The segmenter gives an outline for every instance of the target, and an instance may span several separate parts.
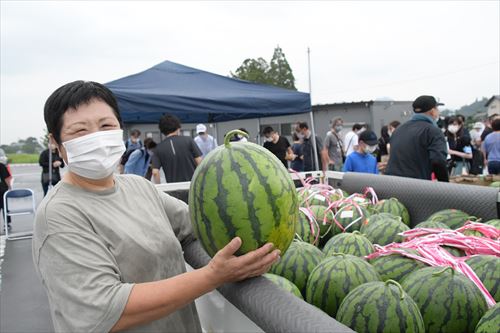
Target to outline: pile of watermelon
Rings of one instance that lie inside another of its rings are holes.
[[[312,185],[309,181],[303,181],[304,186],[297,191],[284,165],[265,149],[250,143],[230,143],[226,140],[225,144],[209,154],[198,167],[191,183],[189,203],[194,231],[211,257],[235,236],[242,237],[243,245],[237,255],[253,250],[271,240],[282,253],[281,260],[264,276],[284,289],[312,304],[357,332],[498,332],[500,327],[500,238],[500,220],[493,220],[482,223],[481,219],[455,209],[436,212],[410,230],[411,217],[404,204],[394,197],[379,201],[373,189],[367,188],[364,193],[350,194],[323,184]]]

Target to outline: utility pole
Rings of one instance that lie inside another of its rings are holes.
[[[308,46],[307,50],[308,58],[308,72],[309,88],[310,100],[311,104],[310,113],[310,118],[312,137],[314,160],[318,171],[322,169],[322,166],[319,165],[318,153],[317,150],[316,135],[314,123],[314,119],[312,107],[312,96],[311,79],[311,75],[310,54],[310,49]]]

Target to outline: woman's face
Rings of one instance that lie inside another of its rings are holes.
[[[76,109],[70,109],[65,112],[63,116],[60,138],[61,138],[61,143],[99,131],[114,130],[120,129],[120,124],[114,113],[112,108],[107,104],[99,100],[95,99],[86,104],[81,105]],[[57,146],[61,154],[65,161],[67,161],[67,156],[63,144]]]

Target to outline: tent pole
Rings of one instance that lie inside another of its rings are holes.
[[[311,101],[310,118],[312,137],[313,149],[314,159],[317,170],[321,170],[322,166],[319,165],[318,153],[317,150],[316,135],[314,123],[314,119],[312,107],[311,80],[311,76],[310,55],[310,50],[308,46],[307,50],[308,58],[308,69],[309,89],[310,101]]]
[[[218,143],[219,143],[218,132],[217,123],[213,123],[214,127],[214,136],[217,142]]]
[[[261,135],[260,131],[261,123],[260,118],[257,118],[257,144],[260,145],[261,145]]]

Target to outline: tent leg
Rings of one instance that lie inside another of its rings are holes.
[[[261,132],[260,134],[261,123],[260,118],[257,118],[257,136],[256,140],[258,145],[261,145]]]

